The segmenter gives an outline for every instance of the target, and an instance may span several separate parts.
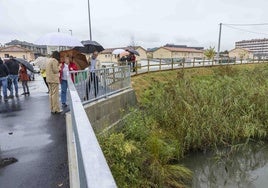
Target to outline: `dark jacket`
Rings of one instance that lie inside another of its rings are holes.
[[[9,74],[14,75],[18,75],[19,69],[20,68],[19,63],[12,59],[11,59],[7,61],[6,62],[5,64],[7,65],[9,72]]]
[[[9,72],[9,71],[6,65],[2,63],[4,62],[0,59],[0,77],[4,77],[8,76]]]

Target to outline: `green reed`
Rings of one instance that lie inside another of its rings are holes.
[[[250,139],[259,140],[263,140],[267,139],[268,123],[268,80],[268,66],[263,66],[253,69],[238,69],[228,66],[226,67],[213,68],[212,74],[199,75],[197,74],[188,74],[182,71],[178,71],[177,77],[171,80],[163,82],[152,78],[150,85],[143,93],[140,100],[140,109],[134,110],[124,121],[124,126],[120,132],[100,137],[102,148],[110,166],[113,174],[119,187],[183,187],[190,182],[191,173],[188,169],[178,164],[179,160],[183,158],[185,154],[193,150],[205,150],[225,146],[231,146],[240,143],[246,142]]]

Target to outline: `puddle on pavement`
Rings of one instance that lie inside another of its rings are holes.
[[[6,113],[10,112],[19,111],[22,109],[21,106],[20,100],[16,98],[12,98],[14,99],[10,99],[6,102],[2,101],[4,100],[0,101],[0,113]]]
[[[47,145],[51,143],[52,141],[49,134],[43,134],[43,133],[39,135],[38,134],[28,135],[30,134],[24,131],[14,131],[12,132],[8,131],[10,132],[0,133],[0,146],[1,152],[3,152],[16,149],[25,148],[41,147]]]

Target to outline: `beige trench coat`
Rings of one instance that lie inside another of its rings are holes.
[[[49,58],[49,59],[46,65],[46,79],[47,83],[60,83],[59,76],[59,64],[57,60],[53,58]]]

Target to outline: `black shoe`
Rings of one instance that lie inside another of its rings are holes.
[[[52,114],[57,115],[62,114],[62,111],[55,111],[57,112],[52,112]]]
[[[30,95],[30,92],[26,92],[25,95]]]
[[[66,103],[62,103],[62,107],[67,107],[68,105]]]
[[[22,93],[21,95],[26,95],[26,93]]]
[[[10,99],[14,98],[14,95],[9,95],[8,98],[12,98]]]

